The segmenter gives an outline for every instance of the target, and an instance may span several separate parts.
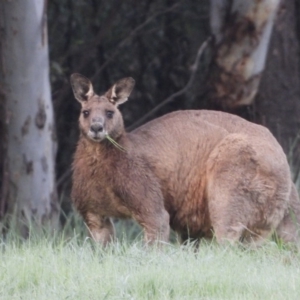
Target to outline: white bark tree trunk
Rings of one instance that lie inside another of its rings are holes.
[[[50,92],[46,10],[46,1],[40,0],[19,0],[7,1],[0,1],[1,47],[1,56],[0,75],[5,104],[6,116],[7,155],[6,160],[6,178],[2,183],[7,185],[7,192],[4,196],[7,202],[8,212],[16,214],[16,219],[23,235],[27,233],[29,222],[35,222],[42,225],[50,222],[52,226],[58,226],[58,206],[55,182],[55,160],[56,144],[53,111]]]
[[[215,38],[216,51],[213,64],[211,80],[212,94],[211,99],[220,105],[224,108],[233,108],[239,106],[252,104],[254,98],[257,92],[263,69],[264,70],[267,52],[273,25],[280,0],[211,0],[211,14],[210,19],[212,32]]]

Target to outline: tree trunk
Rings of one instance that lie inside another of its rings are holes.
[[[213,107],[228,110],[239,114],[257,123],[263,124],[270,129],[282,146],[289,159],[295,182],[300,179],[300,123],[299,119],[300,111],[300,35],[296,33],[299,28],[299,0],[263,0],[259,1],[251,0],[211,0],[211,26],[215,39],[215,53],[211,67],[211,74],[209,81],[211,92],[209,99],[214,103]],[[248,104],[248,109],[236,108]],[[273,28],[272,39],[268,48],[270,36]]]
[[[14,214],[17,225],[23,235],[26,235],[30,223],[58,225],[58,206],[55,182],[55,170],[54,162],[56,149],[55,132],[49,80],[49,69],[46,10],[46,1],[35,0],[0,1],[1,42],[1,58],[0,80],[2,87],[5,112],[5,132],[7,146],[4,161],[4,176],[2,184],[2,209],[5,208],[5,213]]]
[[[300,8],[295,6],[298,0],[286,0],[281,3],[278,15],[274,28],[267,61],[266,69],[263,76],[255,106],[256,122],[260,123],[268,127],[280,142],[288,156],[295,180],[299,179],[300,163],[300,86],[300,36],[297,30],[297,19],[300,15]]]
[[[264,70],[267,51],[273,25],[277,10],[280,0],[211,0],[211,15],[210,17],[211,29],[215,39],[215,52],[211,69],[211,76],[210,80],[211,92],[210,98],[212,102],[224,109],[231,109],[239,106],[252,104],[255,96],[257,92],[263,69]]]

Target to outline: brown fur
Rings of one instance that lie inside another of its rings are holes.
[[[212,230],[219,242],[226,240],[235,241],[260,242],[276,229],[279,236],[286,241],[298,241],[297,228],[293,218],[300,224],[300,204],[298,195],[291,179],[289,167],[284,152],[273,136],[266,128],[246,121],[236,116],[221,112],[211,111],[182,111],[171,113],[150,122],[129,133],[125,133],[122,116],[117,106],[126,101],[134,85],[133,79],[126,78],[118,82],[103,96],[96,95],[89,80],[78,74],[72,74],[71,81],[75,96],[82,106],[82,113],[79,120],[81,133],[73,163],[73,184],[72,197],[74,204],[85,220],[93,237],[104,245],[113,239],[114,229],[110,217],[133,218],[144,228],[146,242],[152,242],[157,239],[168,241],[170,227],[180,234],[183,241],[189,238],[212,237]],[[123,152],[105,138],[105,131],[127,151]],[[95,125],[101,128],[95,135],[90,129]],[[83,111],[88,111],[89,115],[84,118]]]

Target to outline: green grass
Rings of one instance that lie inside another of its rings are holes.
[[[237,246],[219,246],[214,243],[202,243],[197,252],[192,246],[166,245],[163,249],[147,248],[139,241],[118,243],[107,249],[103,250],[87,238],[81,238],[82,234],[69,233],[67,237],[60,233],[56,235],[34,235],[24,242],[14,236],[9,236],[4,240],[0,241],[0,300],[13,299],[126,299],[299,299],[300,291],[300,253],[292,247],[286,247],[269,242],[261,248],[255,250],[243,249]]]

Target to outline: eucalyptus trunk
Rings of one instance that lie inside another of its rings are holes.
[[[50,224],[55,227],[58,225],[58,206],[55,182],[55,167],[54,162],[56,150],[56,143],[53,111],[50,92],[46,8],[46,1],[35,0],[0,1],[1,42],[1,59],[0,72],[2,88],[2,107],[5,111],[4,136],[6,145],[2,153],[3,174],[2,183],[2,197],[1,201],[2,213],[13,215],[22,234],[26,235],[28,227],[32,222],[41,225]]]
[[[224,109],[231,109],[240,106],[252,104],[258,89],[262,73],[265,67],[266,58],[271,34],[273,26],[280,0],[211,0],[210,20],[211,28],[215,42],[215,52],[211,69],[210,85],[211,87],[211,101],[215,103]]]
[[[279,13],[274,28],[265,71],[261,83],[255,106],[255,113],[256,117],[255,121],[268,127],[276,137],[286,152],[290,163],[294,179],[300,189],[300,95],[300,0],[286,0],[281,2]]]
[[[210,72],[209,83],[211,93],[209,99],[214,107],[230,111],[241,115],[257,123],[263,124],[271,130],[282,146],[289,160],[294,179],[299,189],[300,183],[300,124],[299,120],[300,108],[300,43],[299,26],[300,0],[263,0],[259,1],[251,0],[211,0],[211,10],[210,23],[215,42],[214,51]]]

